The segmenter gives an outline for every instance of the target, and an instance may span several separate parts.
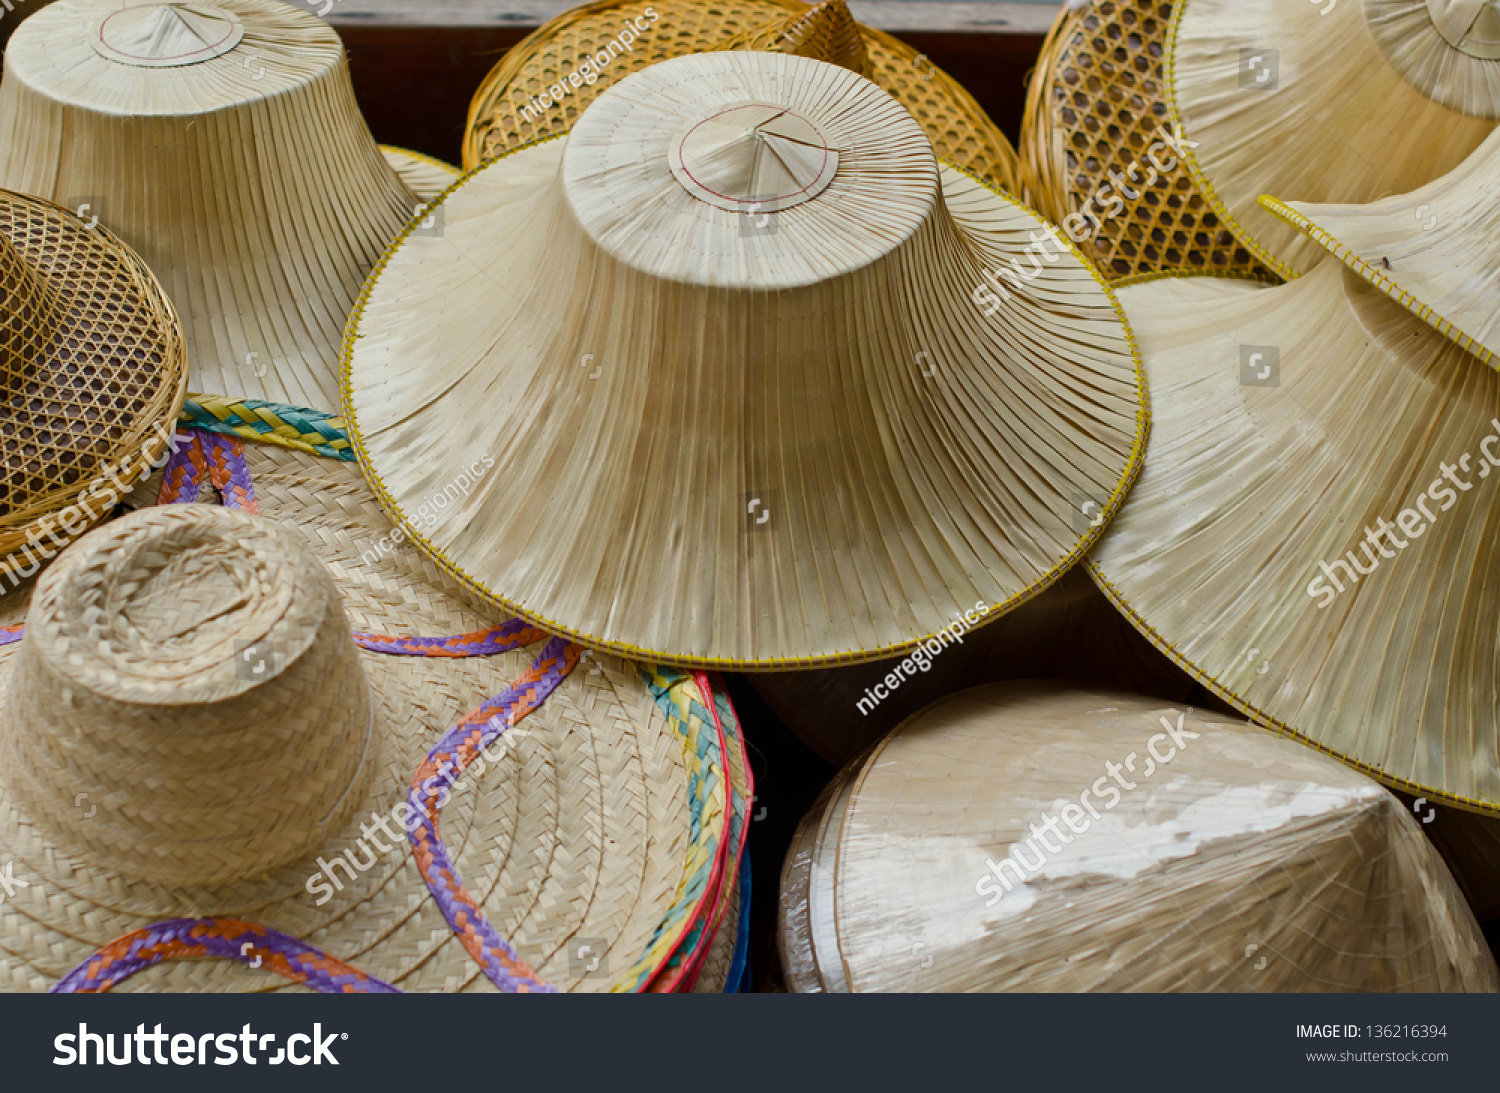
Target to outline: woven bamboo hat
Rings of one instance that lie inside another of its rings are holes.
[[[1046,47],[1030,95],[1022,147],[1028,186],[1040,208],[1063,224],[1069,215],[1106,273],[1121,279],[1161,271],[1292,277],[1311,268],[1318,247],[1256,203],[1262,193],[1299,201],[1365,202],[1422,185],[1456,167],[1490,132],[1500,114],[1500,55],[1485,29],[1498,18],[1494,0],[1368,0],[1332,5],[1296,0],[1178,0],[1094,0],[1063,12]]]
[[[979,604],[1002,614],[1062,574],[1106,524],[1134,474],[1147,419],[1130,333],[1098,276],[1033,213],[937,160],[909,113],[872,83],[840,67],[782,54],[724,52],[674,59],[632,76],[599,98],[570,136],[517,152],[472,174],[442,200],[443,236],[407,235],[380,264],[348,329],[345,414],[368,476],[399,523],[478,448],[493,453],[500,473],[415,539],[478,594],[585,644],[658,662],[763,668],[879,658],[929,639]]]
[[[1316,244],[1257,204],[1267,192],[1287,200],[1358,203],[1413,189],[1452,170],[1485,139],[1500,116],[1500,8],[1494,0],[1372,0],[1328,6],[1293,0],[1246,4],[1239,0],[1183,0],[1175,11],[1171,43],[1171,117],[1199,147],[1190,151],[1190,167],[1218,216],[1262,263],[1287,277],[1307,271],[1320,253]]]
[[[405,149],[383,145],[380,150],[388,164],[407,187],[420,201],[425,202],[437,197],[460,177],[461,173],[457,168],[433,157]],[[418,214],[425,213],[423,209],[417,209]]]
[[[708,4],[693,0],[606,0],[576,7],[549,21],[507,53],[481,86],[472,102],[464,145],[464,166],[470,169],[525,144],[569,131],[592,101],[625,76],[668,58],[716,50],[757,50],[790,53],[840,65],[873,80],[903,103],[923,126],[941,158],[1007,192],[1018,193],[1015,153],[1006,137],[958,82],[900,40],[854,21],[844,0],[826,0],[811,7],[796,0],[723,0]]]
[[[1492,367],[1500,367],[1500,212],[1496,211],[1492,193],[1500,164],[1500,133],[1496,131],[1454,171],[1414,191],[1363,205],[1319,205],[1302,202],[1284,203],[1266,195],[1261,204],[1301,230],[1382,291]]]
[[[644,989],[695,923],[713,881],[712,857],[726,830],[726,793],[718,744],[663,711],[690,698],[674,679],[645,684],[636,666],[594,656],[576,667],[577,647],[519,648],[547,638],[514,626],[481,632],[494,648],[484,657],[385,655],[407,635],[477,633],[485,621],[407,553],[363,537],[362,485],[353,469],[260,445],[252,455],[260,499],[282,522],[197,504],[145,509],[91,534],[44,574],[31,602],[24,639],[0,646],[5,772],[0,779],[0,847],[21,884],[0,909],[0,982],[7,990],[98,989],[161,957],[226,955],[258,969],[216,960],[161,964],[120,985],[123,990],[230,991],[285,988],[266,968],[317,987],[319,960],[356,984],[448,991],[549,984],[571,990]],[[439,744],[467,714],[470,729],[515,724],[445,792]],[[419,780],[441,823],[415,854],[396,806],[420,800]],[[471,900],[464,937],[455,935],[423,880],[435,868],[450,902]],[[17,592],[0,603],[0,628],[15,618],[26,597]],[[500,959],[489,929],[512,944],[525,968]],[[697,926],[705,950],[719,921]],[[224,800],[254,802],[226,812]]]
[[[838,817],[816,821],[834,829],[829,923],[821,932],[814,912],[811,929],[823,991],[1237,991],[1495,991],[1500,983],[1494,960],[1448,871],[1407,808],[1377,784],[1325,757],[1239,721],[1129,696],[1048,684],[1000,684],[950,698],[908,722],[865,761]]]
[[[0,588],[8,589],[35,573],[67,543],[110,513],[122,496],[164,456],[186,391],[187,361],[181,328],[172,306],[144,262],[112,234],[44,201],[0,190],[0,484]]]
[[[1155,409],[1154,432],[1144,471],[1128,505],[1089,560],[1107,594],[1155,643],[1222,697],[1263,724],[1289,732],[1396,787],[1479,811],[1500,813],[1500,709],[1495,700],[1500,651],[1490,637],[1500,628],[1500,606],[1483,577],[1496,569],[1500,441],[1500,377],[1336,263],[1325,263],[1300,280],[1274,289],[1212,280],[1167,280],[1120,290],[1146,358]]]
[[[26,19],[8,43],[0,92],[0,185],[59,201],[108,227],[136,249],[160,278],[182,317],[189,346],[191,389],[330,410],[337,402],[337,358],[342,328],[365,277],[384,248],[413,214],[418,201],[386,163],[356,105],[344,52],[337,33],[307,12],[273,0],[224,0],[213,3],[122,3],[118,0],[60,0]]]

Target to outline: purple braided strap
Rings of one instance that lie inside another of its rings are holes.
[[[0,628],[0,647],[15,643],[21,641],[24,636],[24,624]]]
[[[471,634],[440,638],[399,637],[355,632],[354,640],[360,647],[369,651],[392,655],[434,657],[481,657],[507,652],[548,638],[545,632],[520,619],[514,619],[497,628]]]
[[[491,925],[459,876],[439,831],[438,817],[460,775],[483,749],[541,705],[576,666],[581,650],[560,638],[550,641],[533,665],[508,690],[467,715],[434,746],[413,777],[407,802],[420,822],[408,835],[416,862],[441,912],[467,951],[474,957],[490,980],[508,993],[555,993],[555,988],[541,979]]]
[[[76,967],[53,987],[49,993],[103,993],[144,969],[171,960],[209,958],[233,960],[254,968],[262,968],[322,993],[401,993],[398,989],[285,934],[257,924],[227,919],[178,919],[159,923],[119,938]]]
[[[211,481],[219,493],[224,507],[256,515],[261,515],[255,496],[249,468],[244,456],[243,442],[239,437],[199,431],[198,439],[204,453]]]
[[[199,497],[202,481],[209,471],[195,431],[180,428],[173,443],[172,454],[164,470],[164,475],[159,491],[157,501],[159,505],[196,503]]]

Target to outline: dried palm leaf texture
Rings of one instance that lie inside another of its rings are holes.
[[[935,646],[901,658],[838,668],[756,674],[749,679],[777,717],[819,756],[835,766],[843,766],[912,715],[941,698],[976,685],[1015,679],[1067,679],[1186,703],[1196,689],[1194,681],[1151,644],[1104,597],[1082,567],[1075,567],[1047,590],[998,621],[962,635],[944,648]]]
[[[592,646],[673,664],[771,668],[878,659],[930,639],[979,606],[1001,615],[1064,573],[1112,516],[1139,463],[1147,416],[1134,349],[1116,304],[1095,273],[1034,214],[950,167],[940,167],[923,132],[895,99],[848,70],[792,55],[724,52],[675,59],[634,75],[601,96],[570,136],[515,153],[471,175],[442,200],[443,235],[408,234],[380,265],[348,330],[345,413],[363,465],[393,518],[403,523],[480,451],[492,453],[500,471],[471,496],[449,505],[415,539],[480,595]]]
[[[1225,225],[1192,175],[1184,155],[1186,145],[1168,121],[1167,44],[1174,0],[1084,0],[1063,7],[1042,49],[1035,76],[1029,86],[1020,144],[1020,163],[1028,200],[1065,230],[1113,283],[1122,283],[1168,271],[1206,272],[1269,281],[1278,280]]]
[[[1496,706],[1500,604],[1489,582],[1499,563],[1500,377],[1339,265],[1329,261],[1298,281],[1272,289],[1212,280],[1167,280],[1120,290],[1140,339],[1155,406],[1154,432],[1145,468],[1126,508],[1089,560],[1103,589],[1154,642],[1217,693],[1260,723],[1291,733],[1392,785],[1479,811],[1500,812],[1500,721]]]
[[[183,319],[189,349],[191,390],[331,410],[337,403],[337,360],[343,326],[370,268],[415,210],[416,199],[386,163],[356,105],[339,36],[310,14],[274,0],[217,0],[212,4],[122,4],[117,0],[60,0],[26,19],[8,44],[0,93],[0,185],[60,201],[109,227],[137,250],[161,280]]]
[[[650,0],[607,0],[574,8],[551,20],[511,50],[482,83],[471,105],[464,146],[466,170],[530,142],[568,132],[593,100],[625,76],[663,60],[692,53],[729,49],[784,52],[840,65],[871,79],[900,100],[922,125],[942,159],[980,177],[993,186],[1018,194],[1015,154],[1008,140],[958,82],[904,43],[880,31],[855,22],[844,0],[826,0],[811,7],[796,0]]]
[[[1262,197],[1262,205],[1304,232],[1382,291],[1492,367],[1500,367],[1500,214],[1495,208],[1494,187],[1500,168],[1500,134],[1497,130],[1456,170],[1410,193],[1385,198],[1366,205],[1317,205]]]
[[[419,200],[426,201],[437,196],[459,179],[461,173],[456,167],[424,154],[390,146],[381,146],[382,153],[387,162],[399,177]]]
[[[0,906],[0,987],[44,991],[115,939],[166,921],[214,915],[257,924],[406,991],[490,991],[496,984],[445,921],[398,811],[427,755],[460,720],[518,685],[544,700],[521,719],[490,704],[483,715],[517,721],[436,805],[450,873],[528,968],[558,990],[638,990],[671,952],[703,901],[702,858],[727,827],[719,738],[703,717],[687,726],[668,708],[715,702],[686,677],[657,691],[631,663],[571,653],[514,627],[497,632],[413,551],[385,548],[368,560],[381,517],[352,466],[267,446],[251,446],[259,496],[279,521],[196,504],[153,508],[119,519],[79,543],[41,577],[22,640],[0,645],[0,704],[7,762],[0,783],[0,847],[28,885]],[[149,967],[119,989],[170,992],[289,990],[285,980],[230,961],[192,960]],[[370,643],[480,631],[502,649],[473,658],[386,655]],[[0,599],[0,628],[18,621],[23,595]],[[571,942],[597,938],[591,969]],[[236,669],[252,648],[264,675]],[[121,968],[107,957],[90,967],[111,979]],[[225,811],[227,799],[254,803]],[[83,792],[94,808],[73,807]]]
[[[1298,0],[1182,0],[1175,12],[1169,48],[1170,121],[1184,128],[1193,177],[1220,219],[1261,263],[1287,277],[1308,271],[1320,252],[1316,244],[1256,203],[1267,192],[1287,201],[1360,203],[1417,188],[1457,167],[1490,133],[1500,112],[1500,60],[1488,37],[1497,0],[1365,0],[1327,5]]]
[[[1370,780],[1323,756],[1242,722],[1130,696],[1037,683],[978,688],[935,705],[895,732],[866,762],[840,821],[832,886],[838,953],[849,991],[1141,991],[1145,992],[1494,991],[1500,984],[1494,960],[1447,869],[1400,801]]]
[[[1399,797],[1412,812],[1445,861],[1479,922],[1486,927],[1500,920],[1500,819],[1453,808],[1437,807],[1430,801],[1397,793]]]
[[[146,264],[111,233],[45,201],[0,190],[0,587],[7,591],[36,572],[74,538],[110,514],[121,498],[165,457],[187,389],[187,354],[177,314]]]

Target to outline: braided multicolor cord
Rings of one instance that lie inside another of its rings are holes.
[[[413,637],[396,637],[356,632],[353,637],[360,647],[372,652],[401,656],[464,658],[487,656],[511,651],[548,638],[547,633],[521,619],[513,619],[497,628],[460,636],[431,638]]]
[[[441,912],[461,942],[494,984],[507,993],[552,993],[556,991],[519,958],[514,949],[495,931],[459,876],[439,832],[439,814],[459,776],[487,746],[541,705],[576,666],[582,650],[561,639],[552,639],[528,671],[505,692],[468,715],[435,745],[413,776],[407,803],[421,822],[408,834],[416,863]]]
[[[224,507],[260,516],[248,465],[244,457],[243,441],[233,436],[225,436],[209,432],[198,432],[198,441],[205,453],[209,478],[221,497]]]
[[[184,426],[276,445],[346,462],[355,462],[356,454],[339,416],[320,411],[251,399],[240,399],[192,393],[185,402],[179,421]]]
[[[0,647],[19,642],[24,636],[24,624],[0,628]]]
[[[207,473],[207,461],[199,444],[196,433],[180,429],[173,444],[173,452],[167,464],[158,494],[157,505],[194,503],[198,500],[202,482]]]
[[[396,988],[287,935],[253,923],[227,919],[205,918],[164,921],[124,936],[104,947],[61,979],[48,993],[103,993],[142,970],[166,961],[207,957],[233,960],[255,968],[259,967],[322,993],[402,993]]]

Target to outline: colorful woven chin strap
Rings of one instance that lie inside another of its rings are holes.
[[[437,820],[462,774],[493,742],[543,704],[577,665],[582,649],[561,639],[551,639],[531,667],[504,692],[467,715],[435,745],[414,774],[407,802],[421,822],[408,834],[415,861],[438,906],[461,943],[496,986],[507,993],[553,993],[556,989],[539,977],[493,927],[464,884],[441,837]],[[50,993],[102,993],[142,970],[165,961],[198,958],[228,959],[267,970],[322,993],[399,993],[398,989],[291,937],[257,924],[228,919],[206,918],[161,922],[113,941],[63,977]],[[227,507],[259,514],[240,438],[184,429],[164,474],[159,504],[196,503],[206,474]],[[424,638],[354,633],[356,643],[368,651],[400,656],[477,657],[509,652],[549,637],[544,631],[518,619],[494,629],[455,637]],[[0,646],[22,640],[24,627],[0,629]]]

